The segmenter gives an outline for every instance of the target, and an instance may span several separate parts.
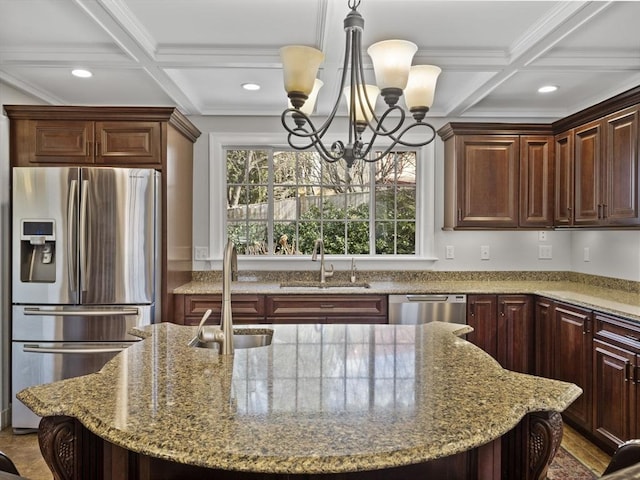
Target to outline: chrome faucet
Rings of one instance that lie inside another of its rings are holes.
[[[333,265],[331,265],[331,270],[327,271],[325,267],[324,258],[324,243],[322,239],[317,239],[315,242],[311,260],[313,261],[317,261],[317,257],[318,251],[320,254],[320,283],[322,284],[326,283],[326,278],[333,276],[334,272]]]
[[[224,252],[223,261],[223,298],[220,325],[216,326],[205,327],[204,325],[211,313],[211,309],[206,311],[199,325],[196,335],[189,343],[190,346],[195,346],[199,344],[210,345],[214,343],[218,345],[218,350],[221,355],[234,355],[232,311],[231,302],[231,280],[237,280],[238,267],[237,269],[237,254],[234,243],[229,239]]]
[[[224,252],[223,261],[223,299],[221,319],[221,328],[224,336],[222,344],[220,349],[220,353],[226,355],[230,355],[234,354],[233,335],[232,307],[231,305],[231,280],[237,280],[238,269],[237,264],[237,252],[234,243],[229,239]]]

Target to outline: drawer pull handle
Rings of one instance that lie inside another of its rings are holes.
[[[320,304],[320,308],[334,308],[334,305],[332,304]]]
[[[629,334],[627,334],[623,335],[627,338],[636,342],[640,342],[640,337]]]

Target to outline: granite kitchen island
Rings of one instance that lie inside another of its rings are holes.
[[[436,322],[428,325],[281,325],[260,327],[273,335],[270,346],[235,350],[235,356],[220,356],[213,350],[187,346],[196,329],[162,322],[136,333],[145,339],[122,352],[96,374],[28,388],[17,397],[43,418],[38,436],[46,461],[59,478],[217,478],[293,478],[408,478],[419,474],[426,478],[501,478],[503,468],[520,478],[540,478],[558,446],[561,434],[561,413],[582,391],[572,384],[506,371],[486,353],[461,338],[470,327]]]

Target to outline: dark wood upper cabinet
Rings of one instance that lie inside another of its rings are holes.
[[[445,202],[444,229],[488,229],[533,227],[547,228],[553,225],[553,182],[554,160],[553,138],[550,127],[519,124],[497,124],[449,123],[438,131],[445,144]]]
[[[554,176],[554,151],[553,136],[520,136],[520,197],[519,204],[520,208],[519,225],[529,227],[548,227],[553,224]]]
[[[574,140],[573,131],[569,130],[555,136],[555,166],[554,210],[554,225],[559,226],[569,226],[573,225],[573,209],[574,187],[573,165],[574,147]]]
[[[638,152],[639,133],[638,128],[638,107],[634,106],[584,124],[555,137],[556,162],[556,185],[554,222],[556,226],[632,226],[640,224],[638,192],[640,180],[640,158]]]
[[[488,136],[462,136],[456,139],[457,147],[460,153],[457,157],[457,183],[461,188],[457,188],[457,227],[479,226],[518,227],[518,214],[519,138],[515,136],[486,135]]]
[[[13,157],[14,165],[23,166],[50,164],[98,164],[114,166],[151,165],[162,164],[162,124],[158,122],[132,121],[118,121],[100,122],[59,119],[55,120],[39,119],[20,119],[13,123],[12,134],[16,147]]]
[[[601,201],[602,205],[602,219],[609,225],[635,225],[640,224],[640,216],[639,187],[640,181],[639,130],[638,125],[639,107],[633,107],[606,117],[604,121],[605,145],[605,152],[603,156],[602,189]]]
[[[97,163],[119,164],[123,163],[128,164],[133,163],[146,164],[161,163],[161,124],[157,122],[96,122],[96,130],[94,152],[94,158]]]
[[[602,121],[595,121],[574,130],[574,225],[595,225],[600,222],[601,212],[600,190],[601,174],[602,142]]]

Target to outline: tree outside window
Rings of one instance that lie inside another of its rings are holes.
[[[336,255],[416,255],[416,151],[393,152],[376,163],[359,162],[348,169],[343,162],[329,163],[323,160],[315,153],[290,150],[227,148],[226,152],[227,206],[227,236],[234,241],[240,255],[311,255],[316,238],[323,238],[326,253]]]

